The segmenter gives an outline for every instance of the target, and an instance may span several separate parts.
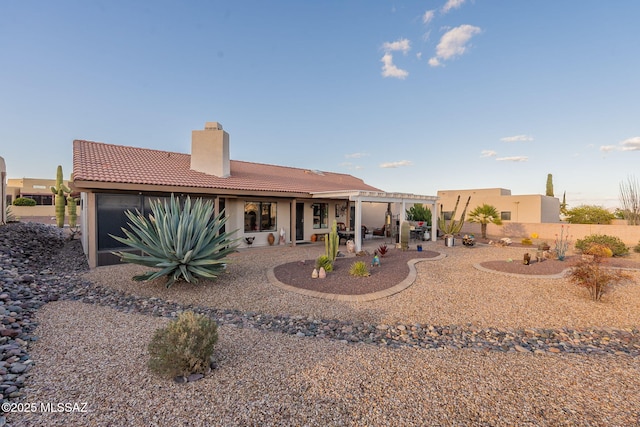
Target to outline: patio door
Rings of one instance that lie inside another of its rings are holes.
[[[296,203],[296,241],[300,241],[304,240],[304,203]]]

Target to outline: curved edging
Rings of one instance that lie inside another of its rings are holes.
[[[559,273],[547,275],[524,274],[505,272],[495,270],[484,267],[479,264],[473,264],[473,267],[481,271],[486,272],[508,276],[515,277],[529,278],[550,279],[557,279],[564,278],[570,270],[570,268],[566,268]]]
[[[403,281],[392,287],[379,291],[367,294],[353,295],[336,294],[320,292],[307,289],[300,288],[283,283],[276,278],[274,271],[274,267],[270,267],[267,271],[267,276],[270,283],[284,290],[312,297],[345,302],[364,302],[371,301],[391,296],[404,290],[410,286],[415,282],[417,275],[415,264],[422,261],[435,261],[445,258],[446,254],[441,253],[437,256],[432,258],[418,258],[407,261],[409,269],[409,274]]]

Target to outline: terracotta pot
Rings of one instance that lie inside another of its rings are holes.
[[[311,237],[311,242],[316,242],[317,240],[317,236],[316,234],[312,234]]]
[[[269,233],[267,238],[269,245],[273,245],[275,241],[275,237],[273,233]]]

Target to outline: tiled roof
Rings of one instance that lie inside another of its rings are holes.
[[[73,181],[90,181],[106,183],[113,183],[223,189],[232,191],[237,190],[308,193],[327,191],[355,190],[380,191],[376,188],[366,184],[360,179],[350,175],[327,172],[317,173],[313,171],[297,168],[230,160],[230,177],[222,178],[189,169],[191,155],[164,151],[108,144],[82,140],[75,140],[73,146]]]

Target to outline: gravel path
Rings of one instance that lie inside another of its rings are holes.
[[[11,269],[10,281],[2,279],[5,289],[28,288],[42,301],[23,311],[37,313],[36,342],[32,332],[36,322],[28,321],[18,337],[6,339],[2,345],[18,346],[22,354],[9,364],[8,349],[3,354],[5,372],[18,362],[27,366],[16,395],[4,401],[87,403],[87,413],[9,413],[6,420],[12,425],[398,425],[567,425],[621,426],[640,425],[640,332],[640,275],[633,273],[637,283],[618,288],[600,303],[589,301],[586,291],[569,284],[565,279],[515,278],[479,271],[473,265],[489,259],[521,259],[523,248],[463,247],[445,248],[439,241],[423,247],[449,255],[440,261],[417,263],[418,278],[410,288],[388,299],[363,303],[338,302],[305,297],[278,289],[267,281],[266,266],[317,257],[324,249],[319,245],[249,249],[234,256],[227,272],[218,282],[175,286],[167,291],[161,281],[143,284],[129,280],[141,268],[129,265],[99,268],[78,278],[73,262],[70,270],[52,268],[25,285],[17,268]],[[200,381],[177,385],[148,374],[146,346],[154,330],[180,311],[193,306],[219,320],[220,339],[216,352],[219,368]],[[64,250],[54,257],[57,264],[73,261],[78,253]],[[10,291],[5,304],[14,304],[21,293]],[[14,264],[21,259],[15,252],[8,257]]]

